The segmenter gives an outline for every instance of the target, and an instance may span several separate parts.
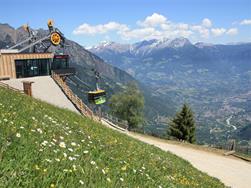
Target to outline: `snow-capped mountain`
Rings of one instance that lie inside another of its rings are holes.
[[[99,45],[93,47],[87,50],[98,52],[108,51],[111,50],[115,52],[122,53],[128,51],[129,48],[130,50],[130,45],[128,44],[123,44],[112,42],[102,41],[102,42],[98,44]]]
[[[181,47],[192,45],[190,41],[188,39],[181,37],[183,38],[169,39],[168,38],[158,39],[146,40],[142,41],[132,44],[123,44],[112,42],[102,42],[96,46],[91,47],[89,50],[95,53],[104,53],[111,50],[116,53],[128,53],[132,55],[139,55],[143,56],[149,54],[153,51],[166,48],[172,48],[174,49],[179,48],[183,48]]]

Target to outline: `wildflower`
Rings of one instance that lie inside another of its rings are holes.
[[[68,148],[69,151],[72,152],[73,152],[73,149],[72,148]]]
[[[125,171],[127,168],[127,166],[124,166],[120,169],[123,171]]]
[[[42,142],[41,145],[46,146],[48,144],[48,140],[47,142],[46,140]]]
[[[73,155],[76,157],[80,157],[81,156],[77,154]]]
[[[66,159],[67,155],[66,152],[65,154],[64,152],[63,154]]]
[[[24,127],[22,126],[19,128],[24,129]]]
[[[84,139],[80,141],[82,142],[82,143],[86,141]]]
[[[55,188],[55,185],[53,184],[50,185],[51,188]]]
[[[82,185],[85,183],[81,180],[79,180],[79,183]]]
[[[52,142],[57,142],[57,140],[55,139],[51,139],[54,141]]]
[[[76,171],[77,170],[76,165],[73,165],[73,170]]]
[[[160,186],[159,184],[158,188],[162,188],[161,184]]]
[[[32,120],[35,121],[37,119],[34,117],[32,117]]]
[[[38,165],[35,165],[35,169],[38,170],[40,169]]]
[[[77,159],[74,157],[69,156],[68,158],[71,162],[72,161]]]
[[[91,161],[91,164],[94,165],[96,164],[95,161]]]
[[[44,159],[48,162],[51,163],[53,161],[49,159]]]
[[[89,151],[86,150],[82,153],[86,154],[90,152]]]
[[[59,146],[62,148],[66,148],[66,146],[64,142],[60,142]]]
[[[133,169],[133,172],[136,173],[136,171],[137,170]]]
[[[20,138],[21,136],[21,134],[20,133],[16,133],[16,137]]]
[[[72,146],[76,146],[76,143],[74,142],[71,143]]]
[[[111,182],[111,180],[108,176],[107,181],[110,182]]]
[[[60,136],[60,139],[63,140],[64,140],[64,137]]]
[[[8,120],[6,119],[2,120],[5,122],[8,122]]]
[[[119,180],[123,182],[125,180],[123,178],[119,178],[121,179]]]
[[[102,173],[105,174],[106,174],[105,170],[103,169],[102,168]]]
[[[68,172],[68,169],[63,169],[63,172]]]
[[[47,172],[47,169],[44,169],[43,172]]]
[[[145,167],[143,165],[142,169],[145,170]]]
[[[59,158],[55,158],[56,161],[59,162],[60,162],[60,159]]]
[[[41,134],[43,133],[42,129],[38,128],[37,131],[38,132]]]

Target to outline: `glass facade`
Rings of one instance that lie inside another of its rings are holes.
[[[51,70],[56,70],[65,69],[69,67],[68,62],[68,56],[66,55],[55,55],[53,61],[51,68]]]
[[[15,60],[16,72],[16,77],[19,78],[29,77],[38,76],[42,76],[49,75],[50,73],[50,59],[28,59],[26,60]]]

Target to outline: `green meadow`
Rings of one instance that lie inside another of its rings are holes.
[[[188,162],[170,153],[161,150],[157,148],[143,143],[106,127],[89,119],[83,117],[67,110],[61,109],[32,98],[6,89],[0,88],[0,187],[71,187],[131,187],[153,187],[157,188],[176,187],[180,188],[185,187],[225,187],[220,181],[205,174],[196,169]]]

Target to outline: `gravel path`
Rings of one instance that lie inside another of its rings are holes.
[[[206,173],[211,176],[215,177],[219,179],[227,186],[234,188],[251,188],[251,163],[237,159],[225,156],[220,155],[212,152],[203,151],[196,149],[191,148],[173,144],[170,144],[160,140],[161,139],[156,139],[142,135],[130,133],[128,131],[128,135],[146,143],[156,146],[165,151],[169,151],[184,159],[188,161],[196,168]]]

